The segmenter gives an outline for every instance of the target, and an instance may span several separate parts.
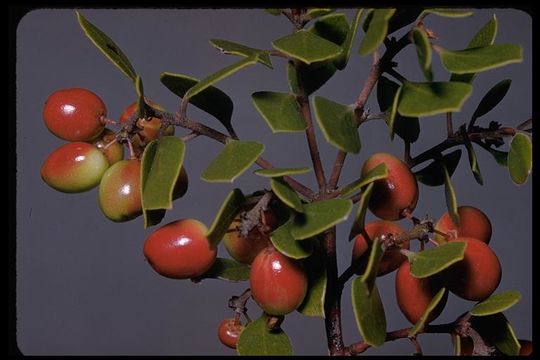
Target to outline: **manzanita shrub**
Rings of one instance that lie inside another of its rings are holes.
[[[521,300],[520,292],[499,287],[503,266],[489,244],[492,232],[490,220],[481,210],[459,202],[451,180],[464,148],[475,181],[484,184],[475,151],[488,151],[497,163],[507,168],[513,183],[525,183],[532,168],[532,118],[514,127],[492,121],[486,126],[476,121],[497,106],[510,88],[511,80],[503,78],[486,93],[466,123],[454,129],[453,114],[461,110],[472,90],[475,77],[492,69],[522,61],[522,46],[496,42],[497,19],[493,17],[472,36],[466,49],[450,49],[437,40],[436,29],[429,28],[430,17],[469,17],[472,11],[411,7],[403,8],[357,9],[352,20],[335,9],[265,9],[271,16],[285,16],[293,26],[291,33],[256,49],[224,39],[210,39],[210,44],[225,54],[237,57],[234,63],[199,80],[187,74],[162,72],[160,82],[178,97],[178,111],[169,113],[153,99],[145,98],[142,79],[118,45],[79,12],[75,12],[83,32],[133,83],[138,98],[123,113],[119,123],[107,118],[107,109],[97,94],[85,89],[62,89],[51,94],[43,109],[45,123],[52,133],[71,143],[58,149],[46,160],[41,173],[45,183],[62,192],[82,192],[99,185],[99,206],[109,220],[122,223],[143,215],[145,228],[156,227],[145,241],[144,254],[152,270],[176,282],[186,278],[196,283],[209,278],[248,283],[246,291],[229,299],[231,318],[215,320],[219,341],[243,355],[292,355],[293,345],[280,324],[292,312],[321,318],[331,355],[356,355],[395,339],[408,338],[421,355],[420,337],[425,333],[451,334],[455,354],[518,355],[522,344],[532,353],[532,343],[518,339],[503,312]],[[261,89],[251,95],[253,104],[273,133],[305,132],[312,166],[280,167],[264,159],[265,144],[237,137],[232,120],[233,100],[216,86],[221,80],[253,65],[274,69],[274,57],[283,60],[291,91],[277,92]],[[237,188],[228,194],[210,227],[195,219],[179,219],[166,225],[160,224],[167,210],[188,191],[188,174],[183,165],[186,146],[200,135],[222,142],[224,148],[199,176],[208,183],[231,183],[256,163],[260,168],[253,175],[268,178],[268,188],[248,194]],[[371,56],[372,66],[355,103],[348,104],[313,94],[338,72],[346,71],[348,62],[358,56]],[[390,139],[402,138],[404,146],[403,157],[362,148],[358,131],[364,123],[373,120],[385,121]],[[398,330],[389,329],[377,283],[378,277],[396,271],[395,301],[412,326]],[[411,145],[422,135],[419,125],[423,118],[446,113],[447,135],[439,144],[411,156]],[[415,208],[420,195],[418,183],[442,189],[448,210],[440,219],[415,217]],[[341,322],[341,294],[346,285],[352,288],[352,304],[361,342],[344,344]],[[350,217],[355,218],[348,237],[355,242],[350,264],[339,274],[336,253],[336,226]],[[423,79],[406,79],[393,58],[408,46],[414,48]],[[431,324],[444,310],[449,295],[472,301],[470,309],[449,323]],[[365,152],[367,157],[357,180],[346,184],[339,182],[347,154]],[[331,173],[324,172],[313,127],[319,126],[325,140],[338,150]],[[186,113],[192,105],[221,121],[225,132],[190,118]],[[435,81],[432,70],[432,58],[438,56],[448,75]],[[316,177],[317,189],[311,189],[295,179],[296,175],[310,172]],[[368,98],[375,93],[381,112],[373,115],[365,107]],[[367,210],[380,219],[365,223]],[[230,256],[216,253],[220,241]],[[122,159],[122,145],[129,149],[129,159]],[[409,221],[408,228],[394,223],[403,218]],[[398,38],[391,35],[403,27],[407,30]],[[116,132],[104,126],[116,125]]]

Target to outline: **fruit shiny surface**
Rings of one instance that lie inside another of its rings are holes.
[[[480,210],[471,206],[458,206],[458,212],[460,219],[460,224],[457,228],[452,221],[448,212],[442,215],[436,225],[436,229],[445,233],[456,229],[458,237],[468,237],[475,238],[487,244],[490,242],[492,231],[491,223],[488,217]],[[444,236],[435,233],[435,240],[440,243],[445,241]]]
[[[138,119],[136,124],[141,130],[134,137],[134,146],[141,146],[143,147],[151,141],[158,137],[161,126],[161,119],[153,117],[149,119]],[[137,103],[132,103],[123,111],[119,119],[120,123],[122,124],[126,123],[129,119],[137,110]],[[170,125],[164,132],[164,136],[174,135],[174,126]],[[153,107],[164,111],[164,108],[155,102],[147,100],[147,103]]]
[[[67,193],[77,193],[87,191],[97,186],[109,166],[107,159],[96,147],[90,144],[82,142],[73,142],[61,146],[51,153],[45,161],[41,169],[41,177],[51,187],[59,191]]]
[[[144,255],[154,270],[163,276],[176,279],[186,279],[198,276],[204,273],[211,267],[215,260],[217,253],[217,249],[212,247],[206,237],[207,227],[202,223],[193,219],[181,219],[176,221],[169,223],[154,231],[147,239],[144,245]]]
[[[239,323],[236,323],[234,319],[230,318],[232,319],[227,319],[223,320],[219,326],[218,331],[218,337],[221,343],[228,347],[232,349],[236,349],[237,342],[240,335],[244,328],[244,326]]]
[[[362,168],[362,176],[381,163],[385,163],[387,167],[388,175],[387,179],[381,179],[374,182],[374,185],[368,206],[371,212],[376,216],[384,220],[395,221],[404,217],[402,211],[406,209],[412,211],[415,209],[418,199],[418,185],[416,179],[406,164],[396,157],[387,153],[377,153],[370,156],[365,162]]]
[[[300,306],[306,294],[308,279],[300,261],[289,258],[279,252],[272,247],[268,247],[259,253],[252,263],[250,277],[250,284],[253,298],[264,311],[272,315],[284,315],[290,313]]]
[[[98,95],[86,89],[80,88],[72,88],[55,91],[51,94],[46,101],[43,110],[43,116],[46,126],[53,134],[62,139],[69,141],[88,141],[98,136],[104,128],[104,124],[101,121],[101,117],[107,114],[106,106]]]

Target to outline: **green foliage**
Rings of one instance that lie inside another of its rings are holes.
[[[456,194],[451,181],[449,172],[444,164],[442,164],[442,167],[444,175],[445,192],[445,196],[448,212],[453,223],[457,226],[459,225],[460,221],[459,217],[457,199]]]
[[[511,84],[511,79],[506,79],[499,82],[490,89],[484,96],[478,105],[472,116],[468,126],[470,130],[475,124],[476,119],[484,115],[489,112],[499,104],[505,96],[509,89]]]
[[[471,326],[478,331],[480,335],[504,354],[510,356],[518,355],[521,346],[510,323],[502,313],[497,313],[492,315],[478,317],[473,315],[471,318]]]
[[[411,274],[417,278],[424,278],[436,274],[457,262],[463,259],[466,246],[466,242],[449,242],[440,245],[434,248],[428,249],[414,254],[409,260],[411,264]]]
[[[273,69],[273,66],[268,51],[252,48],[241,44],[226,40],[220,39],[210,39],[209,42],[210,44],[220,50],[222,53],[227,54],[237,55],[245,57],[250,57],[255,56],[258,61],[269,68]]]
[[[232,182],[252,165],[264,151],[264,145],[256,142],[248,141],[229,140],[220,153],[201,174],[201,179],[208,182]]]
[[[215,217],[213,222],[206,235],[212,245],[217,246],[226,233],[230,225],[234,219],[243,203],[245,202],[245,197],[240,189],[233,189],[225,199]]]
[[[297,168],[282,168],[262,169],[256,170],[254,173],[260,176],[265,177],[271,177],[269,178],[277,177],[307,173],[307,172],[311,171],[311,168],[307,167],[299,167]]]
[[[457,18],[468,17],[473,15],[472,11],[459,10],[440,8],[432,8],[430,9],[425,9],[420,16],[421,19],[425,18],[427,15],[432,14],[437,15],[442,17]]]
[[[486,316],[491,315],[505,311],[510,308],[514,305],[521,300],[522,294],[518,291],[512,290],[508,290],[491,296],[487,299],[481,302],[476,304],[470,311],[471,315],[476,316]]]
[[[310,238],[346,220],[352,208],[352,203],[350,200],[340,199],[331,199],[305,204],[303,205],[304,212],[295,216],[294,223],[291,232],[295,239],[301,240]]]
[[[532,168],[532,142],[528,135],[521,133],[517,133],[512,139],[510,146],[510,150],[508,154],[508,168],[512,181],[517,184],[520,185],[525,183]]]
[[[327,40],[308,31],[301,30],[293,34],[283,37],[272,42],[272,46],[277,50],[292,58],[299,60],[307,64],[329,60],[333,59],[340,55],[342,51],[341,47]]]
[[[308,31],[310,31],[314,34],[320,37],[332,42],[337,45],[341,47],[348,35],[350,28],[350,26],[346,17],[344,13],[333,13],[320,17]]]
[[[366,283],[359,277],[352,281],[352,302],[356,323],[362,337],[367,344],[376,347],[380,346],[385,343],[386,333],[386,319],[384,309],[376,283],[371,291]]]
[[[366,215],[370,197],[374,186],[374,182],[370,182],[363,190],[361,194],[360,198],[358,202],[357,212],[352,226],[349,235],[349,241],[353,239],[357,234],[359,234],[364,227],[365,223],[365,215]]]
[[[325,317],[324,306],[327,284],[327,274],[325,262],[325,257],[317,242],[314,242],[314,250],[311,256],[303,260],[304,269],[308,275],[308,289],[303,302],[297,310],[303,315],[323,318]],[[308,244],[311,242],[305,241],[296,241],[302,244]]]
[[[199,281],[205,279],[218,279],[227,281],[232,282],[237,282],[249,280],[250,274],[250,268],[249,266],[235,261],[230,259],[222,258],[217,257],[215,261],[211,268],[203,274],[192,280]]]
[[[295,191],[281,178],[277,178],[273,177],[275,178],[271,178],[271,187],[274,194],[285,204],[293,209],[298,212],[303,212],[304,210],[303,205],[299,197]]]
[[[313,9],[308,9],[305,14],[306,19],[312,19],[323,16],[329,14],[330,14],[335,11],[335,9],[327,8],[311,8]]]
[[[144,92],[143,84],[142,79],[139,75],[137,75],[135,81],[135,87],[137,98],[137,112],[139,115],[139,117],[145,117],[146,113],[145,107]]]
[[[306,128],[306,124],[300,112],[299,106],[294,95],[292,94],[264,91],[252,93],[253,104],[273,132],[295,132],[302,131]]]
[[[427,33],[424,29],[419,27],[415,27],[412,32],[412,36],[413,42],[416,46],[416,50],[420,67],[424,75],[428,81],[433,81],[433,76],[431,68],[432,54],[431,45],[429,41]]]
[[[449,176],[452,176],[458,164],[461,157],[462,151],[458,149],[444,155],[439,159],[432,161],[429,165],[415,173],[417,180],[422,183],[429,186],[439,186],[445,184],[445,175],[443,167],[443,163],[446,168]]]
[[[383,179],[388,177],[388,172],[386,164],[381,163],[369,171],[364,176],[344,187],[341,190],[340,196],[344,198],[349,196],[355,193],[363,187],[377,180]]]
[[[427,320],[439,304],[444,297],[445,293],[447,292],[446,288],[442,287],[433,298],[423,314],[411,330],[409,331],[408,336],[411,337],[417,335],[425,326]]]
[[[334,64],[338,70],[343,70],[346,66],[348,62],[351,53],[355,38],[356,34],[360,21],[360,19],[363,13],[363,9],[358,9],[355,14],[353,22],[348,31],[347,35],[345,39],[341,45],[343,49],[342,53],[335,61],[334,59]]]
[[[292,219],[291,219],[273,231],[270,236],[271,241],[274,246],[278,251],[287,256],[294,259],[300,259],[305,258],[311,255],[313,251],[312,245],[310,241],[298,241],[293,237],[291,233],[292,225]]]
[[[512,44],[499,44],[482,47],[469,48],[462,50],[453,51],[438,47],[436,48],[444,67],[449,71],[456,74],[460,74],[475,73],[485,71],[514,63],[519,63],[523,61],[523,49],[520,45]]]
[[[250,323],[246,327],[242,332],[238,340],[237,347],[237,351],[239,355],[250,355],[254,356],[261,355],[292,355],[293,351],[292,346],[288,337],[282,329],[270,331],[268,331],[266,323],[268,315],[263,314],[261,317]]]
[[[384,252],[381,246],[381,241],[379,237],[376,237],[370,247],[370,252],[367,265],[365,270],[361,277],[361,281],[365,283],[366,287],[369,292],[373,291],[378,273],[381,260],[384,255]]]
[[[359,53],[360,55],[364,56],[369,54],[376,50],[383,42],[388,32],[388,22],[397,9],[375,9],[372,13],[366,33],[360,44]]]
[[[300,82],[307,95],[309,95],[316,91],[332,77],[337,70],[336,66],[332,62],[324,63],[314,63],[310,65],[300,64],[297,69],[293,64],[288,63],[287,68],[287,72],[289,84],[291,91],[297,95],[300,91]]]
[[[467,150],[470,167],[474,177],[478,184],[483,185],[483,178],[481,174],[476,155],[475,151],[468,137],[465,141],[465,145]]]

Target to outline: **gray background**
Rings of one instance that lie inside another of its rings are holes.
[[[39,177],[40,166],[51,151],[63,143],[45,129],[41,114],[43,103],[52,90],[82,86],[99,94],[107,105],[110,117],[115,119],[136,96],[130,82],[96,50],[79,29],[74,11],[44,9],[31,12],[22,19],[17,30],[17,342],[24,354],[235,354],[217,341],[216,330],[221,319],[233,315],[227,307],[227,298],[243,291],[247,284],[231,284],[211,279],[196,285],[188,281],[175,281],[158,276],[145,262],[142,252],[143,241],[153,229],[143,229],[142,218],[122,224],[112,223],[101,214],[97,204],[97,189],[78,195],[61,194],[46,186]],[[289,33],[292,28],[284,17],[273,17],[260,10],[110,10],[83,10],[86,17],[111,36],[130,58],[136,70],[143,76],[146,95],[174,111],[179,102],[159,81],[159,73],[169,71],[202,77],[237,60],[233,57],[222,55],[207,43],[208,38],[222,38],[261,48],[270,48],[270,41]],[[453,178],[459,203],[477,206],[490,216],[494,231],[491,243],[504,268],[499,290],[516,289],[523,293],[522,301],[507,312],[519,338],[532,338],[532,180],[519,187],[513,185],[505,168],[498,166],[487,152],[476,149],[486,186],[475,183],[464,154]],[[478,122],[485,125],[492,119],[512,127],[529,118],[532,112],[532,20],[525,12],[509,9],[478,9],[473,18],[451,19],[429,16],[426,22],[439,36],[438,44],[451,49],[464,48],[473,34],[495,13],[500,23],[496,43],[520,43],[524,48],[524,62],[483,73],[475,81],[473,94],[455,118],[456,127],[469,119],[480,99],[491,86],[505,78],[513,79],[510,91],[501,104]],[[278,166],[311,166],[303,134],[279,134],[274,136],[251,104],[250,94],[259,90],[288,91],[283,59],[274,58],[275,71],[256,64],[218,84],[235,101],[234,123],[241,138],[266,143],[265,157]],[[185,164],[190,176],[189,192],[168,212],[162,224],[184,217],[193,217],[210,225],[225,195],[235,186],[248,192],[269,186],[266,180],[247,172],[233,184],[206,184],[198,176],[220,150],[221,144],[202,137],[189,142]],[[363,161],[371,154],[380,150],[402,155],[402,140],[390,141],[383,121],[373,121],[361,127],[362,152],[348,157],[341,179],[342,185],[357,178]],[[371,58],[357,56],[358,38],[347,70],[338,73],[317,93],[342,103],[353,103],[368,71]],[[282,325],[291,338],[296,354],[327,354],[323,320],[292,313]],[[394,301],[394,273],[378,279],[388,319],[388,329],[397,329],[409,325]],[[445,211],[444,189],[420,186],[420,199],[414,215],[421,217],[427,214],[436,219]],[[412,148],[413,156],[442,140],[445,135],[444,115],[421,119],[422,137]],[[360,339],[350,304],[350,290],[348,285],[343,294],[344,339],[347,344]],[[449,335],[422,335],[420,339],[426,354],[451,354]],[[410,79],[422,81],[414,49],[409,47],[399,55],[401,73]],[[339,268],[343,270],[350,261],[351,244],[346,241],[351,219],[338,227]],[[473,305],[452,295],[438,322],[450,321]],[[370,350],[366,354],[409,354],[414,350],[408,341],[401,340]],[[336,152],[317,131],[323,161],[328,174]],[[191,107],[189,115],[221,130],[221,125],[212,117]],[[448,78],[434,54],[435,79],[443,81]],[[297,178],[315,188],[312,173]],[[374,93],[367,105],[375,113],[379,111]],[[255,318],[259,311],[253,302],[249,303],[250,313]],[[221,245],[218,255],[227,256]],[[354,11],[346,10],[350,20]]]

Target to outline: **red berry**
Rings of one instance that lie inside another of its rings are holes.
[[[163,226],[152,233],[146,240],[144,247],[144,255],[154,270],[163,276],[176,279],[186,279],[196,277],[206,272],[212,265],[216,259],[217,249],[210,244],[206,236],[207,230],[206,226],[202,223],[193,219],[180,219]]]
[[[98,95],[86,89],[78,88],[70,88],[56,91],[51,94],[46,101],[43,110],[43,116],[45,124],[50,131],[59,138],[69,141],[88,141],[98,136],[104,130],[104,123],[102,119],[107,113],[106,106]]]
[[[519,342],[521,346],[519,353],[520,356],[531,356],[533,351],[533,345],[532,341],[520,339],[519,338]]]
[[[245,327],[238,321],[232,318],[228,319],[224,319],[220,324],[218,330],[218,337],[222,344],[230,348],[235,349],[237,345],[239,337],[241,333]]]
[[[119,161],[124,159],[124,149],[121,143],[115,142],[112,144],[109,143],[115,140],[115,133],[108,129],[104,129],[101,135],[97,138],[90,142],[99,149],[108,159],[110,166]]]
[[[471,206],[461,206],[457,208],[460,220],[460,225],[457,227],[452,221],[448,212],[442,215],[436,225],[436,229],[444,233],[449,233],[449,231],[457,231],[456,235],[459,237],[468,237],[475,238],[488,244],[491,238],[492,232],[492,227],[489,218],[480,210]],[[435,240],[440,243],[445,241],[445,237],[436,233]]]

